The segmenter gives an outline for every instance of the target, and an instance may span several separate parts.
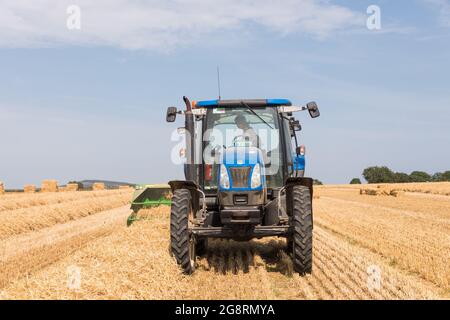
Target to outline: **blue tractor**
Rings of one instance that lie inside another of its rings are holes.
[[[241,241],[271,236],[283,237],[287,239],[287,249],[293,260],[294,269],[302,275],[312,272],[312,234],[313,224],[312,209],[313,179],[304,177],[305,161],[305,147],[298,145],[296,133],[301,130],[300,122],[293,117],[294,112],[307,110],[313,119],[320,115],[318,107],[314,101],[302,106],[293,106],[288,99],[223,100],[191,101],[183,96],[186,110],[179,110],[175,107],[168,107],[166,120],[173,123],[178,115],[185,115],[185,127],[180,129],[185,133],[186,149],[185,180],[175,180],[169,182],[172,192],[171,215],[170,219],[171,251],[186,275],[195,272],[195,258],[205,250],[209,238],[225,238]]]

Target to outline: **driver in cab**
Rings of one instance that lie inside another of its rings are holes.
[[[260,139],[256,132],[253,128],[251,128],[244,115],[237,115],[234,121],[236,125],[239,129],[243,130],[243,136],[245,140],[250,142],[253,147],[255,147],[259,148],[260,146]]]

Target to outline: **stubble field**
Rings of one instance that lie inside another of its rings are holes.
[[[0,298],[7,299],[286,299],[449,299],[450,293],[450,183],[395,185],[396,189],[405,190],[399,197],[360,195],[360,186],[322,186],[315,189],[314,210],[314,253],[313,274],[301,277],[292,272],[292,264],[285,250],[285,241],[280,238],[270,238],[248,242],[237,242],[222,240],[210,241],[205,255],[198,257],[196,274],[184,276],[169,253],[169,206],[141,211],[140,219],[127,228],[126,220],[130,212],[128,203],[131,198],[131,190],[53,193],[27,195],[15,194],[0,195]]]

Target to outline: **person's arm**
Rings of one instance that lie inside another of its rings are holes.
[[[260,139],[256,132],[253,128],[249,128],[247,131],[247,136],[249,136],[251,142],[254,147],[260,148]]]

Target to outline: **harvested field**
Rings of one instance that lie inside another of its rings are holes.
[[[42,206],[42,207],[53,204],[59,204],[72,201],[84,199],[89,199],[110,196],[117,194],[124,193],[124,192],[130,194],[130,190],[127,191],[123,190],[111,190],[109,191],[104,191],[88,192],[82,191],[78,192],[56,193],[42,193],[30,194],[18,193],[6,194],[0,198],[0,214],[4,211],[28,208]]]
[[[98,193],[82,192],[75,192],[70,196],[64,197],[42,197],[36,194],[36,198],[42,201],[33,202],[31,196],[13,197],[8,210],[4,210],[0,211],[1,218],[0,229],[0,240],[13,235],[39,230],[47,227],[94,214],[106,210],[122,206],[129,202],[130,198],[130,191],[122,191],[102,192]],[[3,198],[0,202],[0,208],[4,208],[3,203]],[[59,201],[53,198],[64,199],[67,201]],[[11,203],[16,205],[16,209],[12,208]],[[63,195],[70,195],[68,192]],[[21,199],[25,203],[20,203]],[[47,199],[47,204],[43,205],[46,201]]]
[[[417,274],[423,278],[440,286],[448,289],[450,282],[450,271],[448,267],[450,262],[450,199],[436,199],[425,201],[421,198],[410,196],[402,201],[393,200],[384,205],[385,200],[373,201],[366,201],[369,197],[360,196],[357,192],[345,191],[332,191],[328,193],[325,188],[322,192],[321,201],[316,203],[315,210],[315,223],[320,226],[357,244],[381,255],[388,259],[390,264]],[[420,204],[414,205],[415,201]]]
[[[302,278],[292,272],[292,264],[285,250],[285,239],[271,238],[246,242],[215,240],[209,242],[206,253],[197,259],[197,272],[192,276],[184,276],[169,253],[169,207],[162,207],[141,211],[139,220],[126,228],[126,218],[130,212],[128,207],[118,203],[115,210],[97,212],[86,217],[76,213],[71,221],[65,220],[25,233],[4,235],[0,243],[0,266],[4,271],[0,277],[0,297],[8,299],[208,299],[426,299],[450,297],[450,272],[448,268],[450,260],[450,197],[430,194],[419,196],[406,192],[402,197],[375,197],[359,194],[359,187],[324,186],[317,188],[318,198],[314,198],[314,255],[313,274]],[[46,213],[45,208],[80,200],[61,198],[59,203],[42,193],[47,204],[24,207],[15,210],[34,210],[39,208]],[[78,270],[80,276],[80,287],[68,286],[74,270]],[[130,198],[131,190],[99,191],[117,196],[123,191]],[[96,201],[98,197],[86,196],[85,201]],[[53,197],[68,196],[72,193],[57,194]],[[97,192],[76,192],[89,195]],[[2,210],[1,215],[8,214],[9,210]],[[109,199],[109,194],[99,198]]]

